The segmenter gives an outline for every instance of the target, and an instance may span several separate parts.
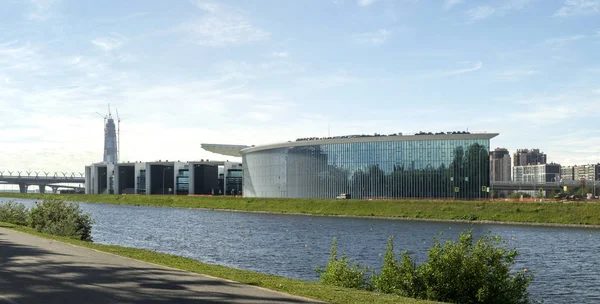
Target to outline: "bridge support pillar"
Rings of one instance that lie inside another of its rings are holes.
[[[27,190],[29,185],[22,183],[17,185],[19,185],[20,194],[21,193],[27,193]]]
[[[52,192],[52,193],[56,194],[58,190],[58,187],[54,186],[51,186]]]
[[[45,192],[46,185],[45,184],[41,184],[37,186],[39,186],[39,193],[44,194]]]

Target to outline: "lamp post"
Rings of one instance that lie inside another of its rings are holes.
[[[170,170],[170,167],[163,167],[163,172],[162,187],[162,192],[163,196],[165,194],[165,190],[164,186],[165,182],[165,172],[166,170]]]

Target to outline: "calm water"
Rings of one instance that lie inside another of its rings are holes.
[[[345,250],[349,257],[359,262],[376,268],[380,266],[388,237],[394,234],[396,250],[408,250],[420,262],[426,259],[426,250],[432,246],[432,238],[443,231],[443,238],[456,238],[459,232],[472,227],[475,234],[492,233],[503,237],[521,253],[514,269],[528,268],[536,276],[529,289],[534,300],[544,299],[546,303],[600,303],[600,230],[592,229],[559,228],[493,225],[478,225],[390,220],[360,219],[229,212],[137,206],[120,206],[82,203],[80,208],[91,213],[94,219],[93,238],[96,243],[142,248],[189,257],[200,261],[306,280],[317,280],[315,265],[325,265],[333,237],[337,237],[340,252]],[[17,200],[30,206],[32,201]]]

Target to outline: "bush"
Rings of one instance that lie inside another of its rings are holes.
[[[35,206],[30,209],[30,220],[29,225],[33,228],[40,232],[61,236],[65,236],[74,237],[86,241],[92,241],[91,230],[92,220],[89,213],[84,214],[79,208],[79,205],[72,203],[67,203],[63,201],[55,199],[46,199],[41,203],[36,202]]]
[[[28,216],[28,214],[24,204],[20,203],[16,203],[12,201],[9,201],[3,204],[0,204],[0,222],[5,222],[20,225],[26,225]]]
[[[517,271],[514,275],[510,275],[510,267],[519,253],[514,249],[504,249],[502,238],[498,236],[484,236],[475,242],[470,230],[465,233],[461,233],[457,242],[447,241],[443,246],[436,240],[434,247],[428,251],[428,261],[424,264],[420,265],[418,273],[422,275],[425,283],[426,291],[417,297],[433,300],[457,303],[529,303],[529,294],[526,290],[534,276]]]
[[[383,267],[378,275],[372,275],[372,284],[365,275],[367,268],[361,271],[357,265],[350,268],[348,259],[343,254],[341,260],[337,260],[337,243],[335,238],[332,246],[330,259],[324,271],[316,267],[321,277],[321,283],[332,285],[370,290],[374,289],[383,293],[392,293],[415,298],[454,303],[492,303],[521,304],[530,303],[527,289],[534,276],[520,272],[511,273],[510,268],[519,252],[514,249],[506,249],[500,236],[483,236],[476,243],[470,229],[465,233],[461,233],[458,241],[448,241],[443,245],[436,239],[434,246],[428,252],[428,261],[417,266],[408,253],[404,251],[399,262],[393,251],[393,237],[389,237]]]
[[[374,286],[377,291],[384,293],[394,293],[408,297],[416,297],[424,292],[424,284],[422,276],[418,272],[416,265],[410,256],[406,251],[402,253],[402,259],[400,263],[394,255],[393,235],[388,240],[386,253],[384,259],[384,263],[379,275],[374,277]]]
[[[333,237],[332,245],[330,252],[330,257],[327,264],[323,270],[317,266],[316,270],[320,277],[320,283],[328,285],[368,290],[373,290],[373,287],[371,278],[367,276],[367,272],[371,272],[367,266],[366,266],[361,269],[357,262],[350,266],[350,261],[346,256],[345,251],[340,258],[338,258],[337,249],[337,239]]]

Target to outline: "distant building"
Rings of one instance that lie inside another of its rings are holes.
[[[547,157],[545,153],[541,152],[539,149],[518,149],[513,156],[514,166],[518,166],[539,165],[546,164]]]
[[[85,167],[85,194],[139,194],[200,195],[242,195],[242,164],[238,162],[201,160],[192,162],[178,162],[160,161],[154,162],[100,163],[93,164]]]
[[[561,166],[558,164],[550,163],[552,164],[531,165],[523,166],[517,166],[513,167],[513,180],[517,182],[532,183],[530,182],[539,183],[545,183],[560,182]]]
[[[585,165],[575,166],[573,168],[573,176],[575,180],[599,180],[600,178],[600,164],[589,164]]]
[[[575,180],[574,169],[576,167],[572,166],[561,166],[561,180],[566,181]]]
[[[108,164],[114,164],[118,162],[117,141],[116,128],[114,120],[109,112],[108,116],[105,117],[105,122],[104,150],[103,163]]]
[[[510,154],[508,150],[504,148],[496,148],[495,150],[490,152],[490,165],[491,181],[511,181],[511,159]]]

